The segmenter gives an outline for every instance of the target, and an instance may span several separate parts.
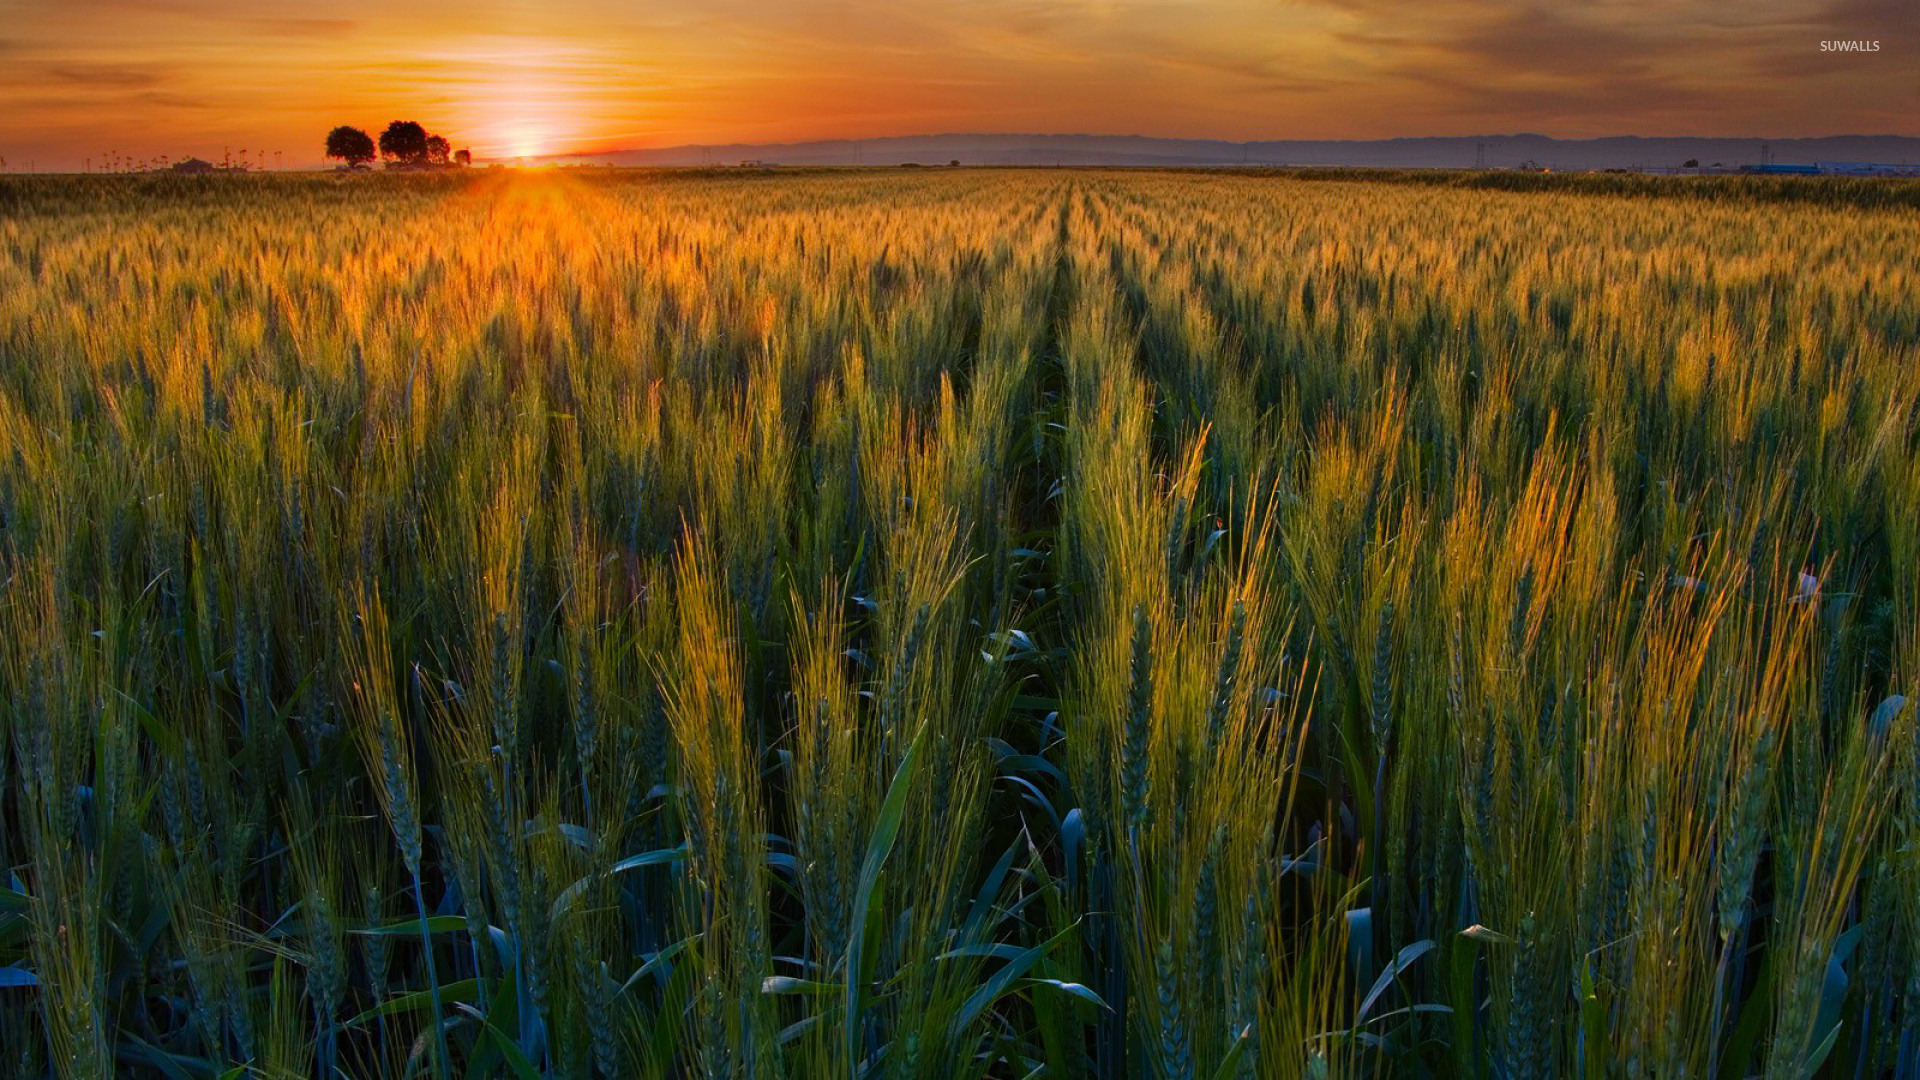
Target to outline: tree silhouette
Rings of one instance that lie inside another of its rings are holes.
[[[469,150],[464,148],[454,152],[453,157],[454,164],[461,166],[467,166],[471,164],[471,154]]]
[[[379,138],[379,151],[384,156],[405,164],[421,164],[427,161],[429,150],[429,135],[421,125],[413,121],[392,121]]]
[[[375,160],[376,152],[374,141],[365,131],[346,125],[341,125],[331,130],[327,135],[325,157],[344,160],[350,166],[362,165]]]
[[[429,135],[426,140],[426,156],[429,163],[441,166],[448,165],[450,158],[450,147],[448,142],[445,138],[438,135]]]

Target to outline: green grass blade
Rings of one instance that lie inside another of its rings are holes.
[[[845,1051],[848,1070],[857,1071],[860,1059],[862,998],[865,962],[864,943],[869,911],[883,866],[898,834],[917,772],[925,726],[921,727],[909,744],[904,757],[889,786],[867,847],[855,896],[851,920],[845,978]]]

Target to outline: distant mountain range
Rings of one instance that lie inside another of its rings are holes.
[[[1540,135],[1516,134],[1353,141],[1229,141],[1120,136],[1066,135],[933,135],[778,144],[738,144],[619,150],[557,158],[561,163],[655,166],[740,165],[744,160],[779,165],[943,165],[955,160],[967,165],[1190,166],[1347,166],[1417,168],[1513,168],[1529,164],[1558,170],[1679,167],[1691,159],[1703,166],[1838,161],[1898,164],[1920,163],[1920,137],[1852,135],[1794,139],[1613,137],[1567,141]]]

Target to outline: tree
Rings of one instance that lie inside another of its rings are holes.
[[[423,164],[428,158],[428,134],[421,125],[413,121],[392,121],[378,139],[380,155],[404,164]]]
[[[461,166],[467,166],[471,164],[471,155],[468,149],[464,148],[454,152],[453,157],[454,164]]]
[[[340,125],[327,134],[325,157],[344,160],[350,166],[364,165],[374,160],[376,153],[374,141],[365,131],[346,125]]]
[[[429,135],[426,140],[426,156],[429,163],[434,165],[443,166],[449,164],[450,158],[450,147],[448,142],[445,138],[438,135]]]
[[[1688,168],[1698,168],[1700,167],[1698,159],[1690,159],[1685,162],[1683,167]]]

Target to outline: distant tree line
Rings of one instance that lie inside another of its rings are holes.
[[[468,149],[452,150],[446,138],[428,132],[419,122],[395,120],[388,125],[376,142],[366,131],[347,125],[337,126],[327,134],[325,152],[327,158],[341,160],[351,167],[366,166],[378,156],[387,159],[389,166],[418,167],[466,166],[472,162]]]

